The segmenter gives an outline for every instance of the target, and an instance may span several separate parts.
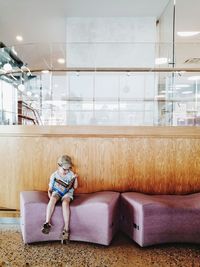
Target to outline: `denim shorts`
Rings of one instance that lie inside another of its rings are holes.
[[[57,199],[63,201],[63,199],[67,197],[71,199],[72,201],[73,199],[73,194],[71,192],[67,192],[64,196],[61,196],[57,191],[53,191],[52,194],[52,196],[56,197]]]

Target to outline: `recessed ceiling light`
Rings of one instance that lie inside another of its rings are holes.
[[[190,31],[186,32],[182,31],[181,32],[177,32],[177,35],[181,37],[189,37],[194,36],[199,34],[200,32],[196,31]]]
[[[57,61],[59,64],[64,64],[65,63],[65,59],[63,58],[58,58]]]
[[[155,60],[155,64],[158,65],[164,64],[168,63],[168,59],[164,57],[162,58],[156,58]]]
[[[188,77],[188,81],[189,80],[193,81],[200,80],[200,76],[190,76],[192,77]]]
[[[21,35],[17,35],[16,38],[16,40],[20,42],[23,41],[23,37]]]

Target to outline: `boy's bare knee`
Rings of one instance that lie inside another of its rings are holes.
[[[50,201],[54,203],[56,203],[58,199],[56,196],[51,196]]]
[[[70,198],[66,197],[68,198],[63,198],[62,203],[64,205],[69,205],[70,201]]]

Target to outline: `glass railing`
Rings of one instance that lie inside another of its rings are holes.
[[[198,51],[200,44],[185,44],[181,43],[174,46],[170,44],[136,43],[69,43],[65,44],[32,44],[13,47],[0,49],[0,124],[16,124],[20,123],[29,124],[25,119],[28,115],[18,114],[19,100],[26,104],[37,114],[39,124],[48,125],[118,125],[179,126],[183,125],[194,126],[200,125],[200,73]],[[171,57],[173,51],[175,51],[175,58]],[[14,59],[12,53],[16,54]]]

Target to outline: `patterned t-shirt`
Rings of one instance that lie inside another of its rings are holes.
[[[75,175],[71,170],[63,177],[61,177],[58,171],[56,171],[51,175],[49,185],[49,187],[52,191],[53,183],[55,178],[65,182],[67,183],[71,183],[70,182],[73,178]],[[70,196],[69,197],[73,199],[74,188],[72,188],[66,193]]]

